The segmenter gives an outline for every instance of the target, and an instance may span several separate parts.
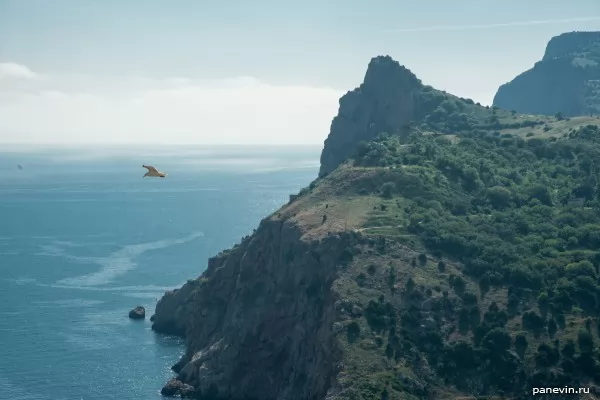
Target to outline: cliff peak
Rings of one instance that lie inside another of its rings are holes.
[[[562,57],[573,57],[581,53],[585,53],[592,49],[600,47],[600,32],[588,31],[575,31],[562,34],[551,38],[546,47],[546,49],[542,60],[547,60]]]
[[[498,107],[523,113],[549,115],[560,113],[565,116],[596,115],[600,110],[600,32],[569,32],[551,38],[547,45],[543,58],[530,69],[499,88],[494,98],[493,104]]]
[[[352,154],[358,142],[370,140],[383,131],[392,134],[401,133],[404,127],[417,117],[417,111],[415,101],[415,93],[422,89],[423,84],[412,72],[387,55],[374,57],[370,61],[362,84],[357,88],[346,93],[339,101],[339,112],[332,122],[329,136],[325,141],[325,145],[321,157],[321,176],[329,173]]]
[[[369,62],[362,87],[363,90],[375,90],[379,89],[378,85],[385,83],[387,87],[391,86],[392,90],[407,87],[411,88],[420,86],[422,82],[408,69],[388,55],[373,57]]]

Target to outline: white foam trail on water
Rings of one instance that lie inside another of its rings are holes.
[[[107,284],[123,274],[136,268],[137,264],[133,259],[148,251],[155,250],[185,243],[204,236],[203,232],[195,233],[183,238],[175,239],[168,239],[145,243],[126,246],[115,252],[105,257],[87,257],[75,256],[67,253],[66,250],[55,245],[42,246],[44,252],[39,255],[62,257],[75,262],[84,263],[96,264],[101,266],[101,270],[80,276],[61,279],[55,283],[59,286],[65,286],[69,288],[80,287],[87,287]]]
[[[171,286],[158,286],[154,285],[136,286],[97,287],[91,286],[75,286],[54,284],[36,283],[37,286],[42,287],[47,287],[56,289],[83,290],[97,292],[109,292],[117,294],[122,294],[130,297],[149,298],[151,293],[155,301],[157,300],[166,292],[182,287],[187,282],[183,281],[178,284]],[[36,282],[32,279],[8,280],[21,285]]]
[[[5,237],[0,237],[0,240],[5,241],[11,241],[17,239],[53,239],[56,237],[52,236],[12,236],[8,237],[4,236]]]
[[[32,278],[18,278],[16,279],[7,279],[8,281],[20,286],[36,282],[36,280]]]
[[[55,246],[70,247],[81,247],[89,245],[90,244],[86,244],[76,243],[68,241],[57,240],[52,242]]]
[[[60,289],[77,289],[89,291],[106,292],[120,293],[141,292],[150,292],[163,293],[167,291],[173,290],[175,288],[180,288],[185,282],[180,283],[182,284],[171,286],[156,286],[152,285],[144,286],[134,286],[112,287],[104,287],[82,286],[77,286],[54,284],[47,284],[39,283],[38,286],[44,287],[48,287]]]
[[[56,236],[0,236],[0,241],[11,241],[19,239],[45,239],[43,240],[52,239],[58,239],[58,237]],[[83,238],[91,238],[108,237],[112,236],[109,234],[90,234],[86,235],[81,235],[78,237]]]

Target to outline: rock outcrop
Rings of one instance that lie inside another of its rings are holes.
[[[178,396],[182,398],[192,398],[196,397],[196,391],[194,387],[188,384],[186,384],[175,378],[173,378],[166,383],[161,390],[161,395],[169,397]]]
[[[554,37],[549,42],[542,60],[536,63],[533,68],[521,74],[510,82],[501,86],[495,96],[493,102],[494,106],[509,110],[514,110],[520,113],[550,115],[554,115],[560,112],[564,116],[597,115],[600,111],[600,32],[571,32]]]
[[[208,267],[199,279],[186,283],[182,288],[168,293],[157,303],[153,329],[159,332],[182,335],[186,338],[187,351],[173,369],[178,375],[175,381],[166,386],[165,393],[178,394],[179,382],[193,386],[199,398],[256,399],[266,400],[282,399],[315,400],[324,398],[336,374],[336,347],[333,330],[335,320],[334,295],[331,289],[338,268],[354,238],[353,234],[331,235],[315,241],[302,236],[304,232],[293,221],[273,218],[263,220],[256,233],[232,249],[209,260]]]
[[[371,140],[380,133],[399,134],[403,133],[410,122],[419,118],[417,107],[417,100],[418,94],[423,87],[421,81],[410,71],[388,56],[379,56],[372,59],[368,66],[363,83],[357,88],[346,93],[339,101],[339,112],[332,122],[329,135],[325,141],[321,159],[320,176],[330,173],[341,163],[353,154],[359,142]]]
[[[145,319],[145,308],[142,306],[138,306],[136,307],[130,311],[128,315],[130,319]]]

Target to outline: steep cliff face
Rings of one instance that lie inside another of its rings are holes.
[[[548,43],[542,61],[546,61],[558,58],[569,57],[572,59],[583,58],[596,61],[600,61],[600,32],[570,32],[552,38]]]
[[[320,176],[330,173],[343,161],[351,156],[359,142],[371,140],[379,133],[399,134],[405,131],[407,125],[418,117],[416,103],[417,94],[423,86],[420,80],[410,71],[388,56],[380,56],[372,59],[368,66],[363,83],[357,88],[346,93],[339,101],[339,112],[332,122],[329,135],[325,141],[324,148],[321,157],[321,165]]]
[[[336,373],[336,347],[332,330],[335,319],[334,298],[331,286],[345,249],[352,246],[352,235],[334,235],[318,240],[303,238],[303,230],[291,220],[271,218],[263,221],[256,233],[231,250],[210,260],[207,271],[198,279],[189,282],[180,289],[166,294],[157,304],[153,329],[159,332],[178,334],[186,337],[187,352],[174,367],[178,380],[195,388],[193,395],[200,398],[251,399],[323,399]]]
[[[494,106],[523,113],[549,115],[553,115],[559,112],[566,116],[598,114],[600,110],[600,32],[573,32],[560,35],[551,39],[548,44],[543,58],[531,69],[523,73],[510,82],[500,87],[493,101]]]

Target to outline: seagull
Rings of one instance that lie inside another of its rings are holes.
[[[145,173],[143,177],[157,177],[164,178],[168,175],[166,173],[158,171],[155,167],[151,166],[143,165],[143,168],[145,168],[149,171],[146,173]]]

